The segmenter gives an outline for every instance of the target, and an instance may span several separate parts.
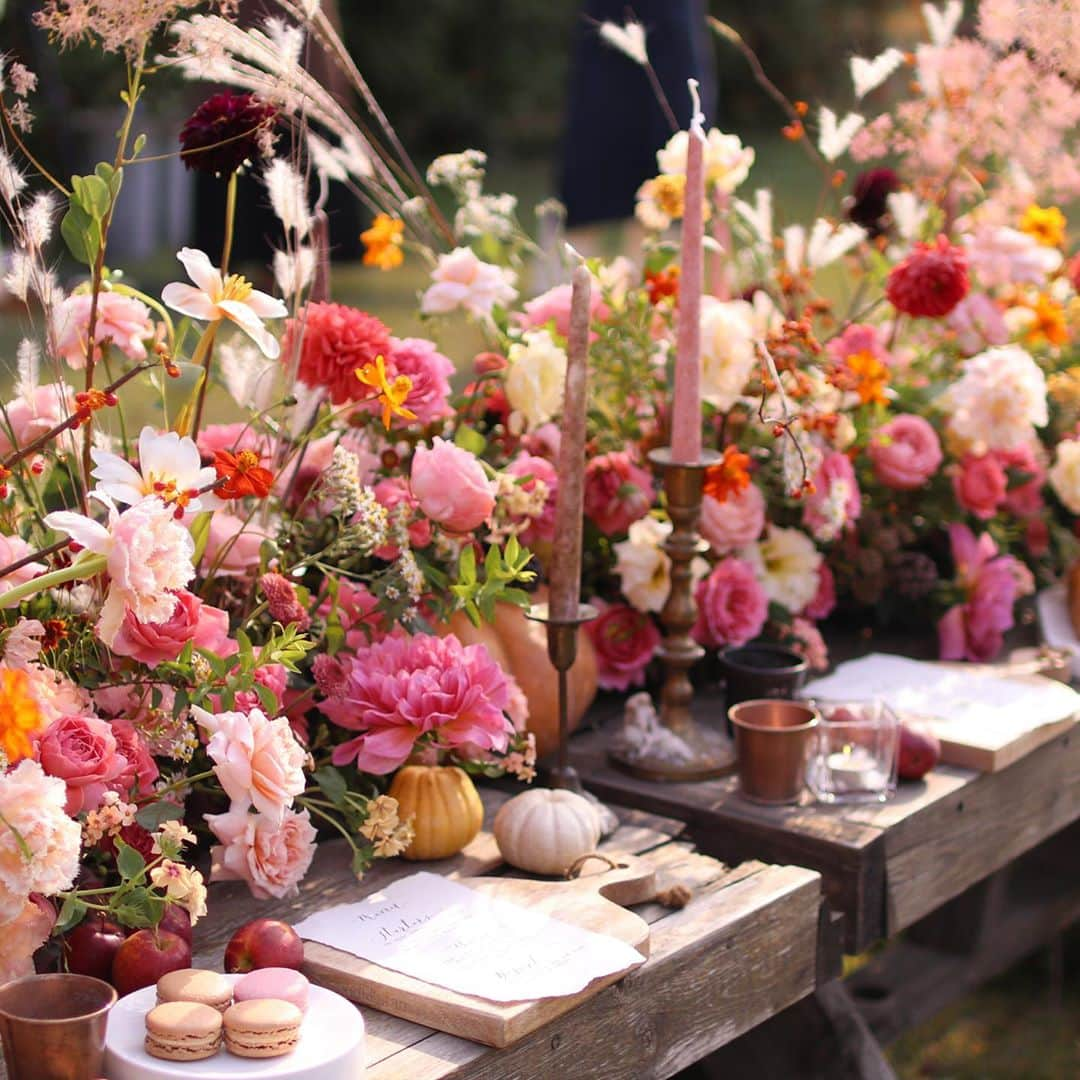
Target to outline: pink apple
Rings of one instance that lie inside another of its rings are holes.
[[[304,959],[303,942],[294,929],[285,922],[265,918],[261,918],[245,924],[234,933],[225,950],[224,968],[227,973],[244,972],[267,967],[284,967],[300,970]]]
[[[170,971],[191,967],[192,948],[181,936],[166,930],[155,930],[143,929],[135,932],[121,944],[114,957],[112,969],[112,983],[122,996],[146,986],[154,985],[160,977]]]
[[[898,777],[903,780],[920,780],[937,764],[941,756],[940,740],[926,724],[904,722],[899,726]]]

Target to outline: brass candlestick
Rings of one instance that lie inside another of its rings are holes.
[[[551,787],[568,789],[578,794],[585,794],[578,772],[569,763],[568,741],[569,737],[569,693],[568,674],[576,659],[579,626],[596,618],[600,614],[594,606],[579,603],[575,617],[558,619],[551,616],[548,603],[532,605],[526,615],[528,619],[545,624],[547,632],[548,654],[558,676],[559,741],[556,767],[551,772]]]
[[[674,526],[663,547],[671,561],[669,595],[660,616],[666,631],[659,653],[666,671],[660,698],[660,723],[675,738],[640,748],[623,742],[608,752],[613,761],[631,773],[652,780],[690,781],[712,778],[730,771],[736,759],[731,740],[721,731],[698,724],[693,715],[694,692],[688,672],[705,654],[690,634],[697,618],[691,565],[695,556],[708,549],[697,533],[702,501],[705,469],[722,459],[716,451],[703,451],[697,463],[686,465],[672,460],[670,447],[651,451],[649,461],[662,470],[668,513]]]

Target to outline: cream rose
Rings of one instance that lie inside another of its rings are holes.
[[[1050,485],[1059,499],[1071,513],[1080,515],[1080,440],[1067,440],[1060,443],[1056,449],[1055,460],[1047,475]]]
[[[523,342],[513,344],[508,351],[508,366],[505,378],[505,390],[510,407],[520,415],[527,430],[533,430],[553,418],[562,409],[567,360],[566,352],[555,343],[548,331],[538,330],[525,333]]]
[[[706,296],[702,301],[700,324],[701,336],[702,377],[701,384],[703,398],[722,412],[730,410],[741,395],[752,373],[755,361],[755,349],[754,308],[744,300],[722,301]]]
[[[740,551],[739,555],[753,565],[762,583],[769,600],[777,602],[793,613],[802,611],[814,598],[818,591],[822,556],[809,536],[797,529],[771,526],[763,540]]]

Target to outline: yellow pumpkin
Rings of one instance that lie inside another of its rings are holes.
[[[483,644],[496,662],[517,681],[529,705],[528,730],[535,734],[538,754],[542,756],[556,749],[558,742],[558,708],[557,675],[548,658],[546,626],[529,620],[521,608],[507,604],[498,604],[494,621],[475,627],[463,612],[457,612],[439,631],[442,636],[453,632],[464,645]],[[591,640],[583,630],[578,634],[578,655],[569,673],[570,731],[577,729],[597,693],[597,660]],[[546,591],[540,590],[536,595],[536,602],[546,601]]]
[[[406,765],[394,776],[388,794],[398,800],[400,819],[413,818],[414,840],[402,854],[408,860],[429,860],[446,858],[459,852],[480,832],[483,820],[483,807],[478,793],[469,775],[457,766]]]

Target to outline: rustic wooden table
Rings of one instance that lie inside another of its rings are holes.
[[[818,940],[821,905],[820,875],[808,869],[746,861],[733,870],[678,839],[681,824],[632,809],[619,812],[620,827],[602,849],[638,854],[657,869],[662,885],[683,882],[694,890],[689,905],[675,911],[651,903],[634,908],[652,925],[650,958],[641,968],[567,1014],[506,1049],[496,1050],[362,1007],[367,1028],[368,1080],[436,1080],[444,1077],[528,1080],[564,1076],[638,1079],[671,1076],[813,992],[821,977]],[[378,864],[358,884],[352,876],[344,843],[322,844],[298,897],[283,901],[255,902],[241,884],[212,886],[209,917],[196,928],[196,965],[218,968],[227,938],[238,925],[258,915],[296,921],[314,910],[360,897],[414,871],[418,865],[396,860]],[[485,832],[459,856],[423,868],[455,876],[489,874],[501,864],[492,838]],[[484,793],[487,817],[507,795],[488,788]]]

